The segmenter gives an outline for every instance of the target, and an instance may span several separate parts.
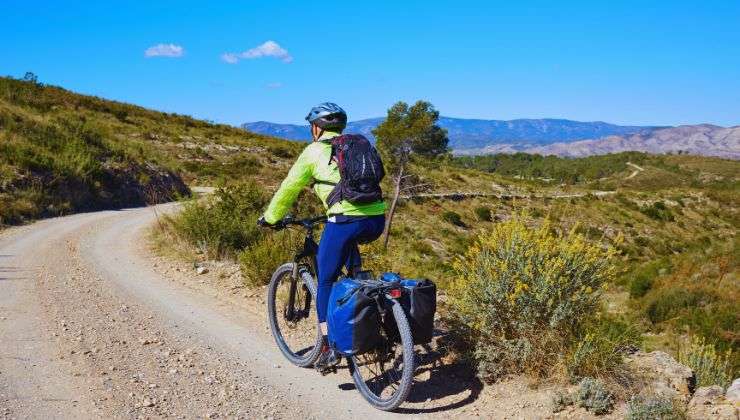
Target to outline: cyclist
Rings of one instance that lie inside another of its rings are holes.
[[[281,220],[289,211],[303,188],[313,182],[313,189],[327,209],[328,219],[319,243],[317,258],[318,283],[316,309],[323,340],[321,353],[314,367],[324,374],[340,362],[341,358],[328,344],[327,336],[328,330],[326,322],[328,303],[332,287],[344,265],[349,273],[354,273],[362,264],[357,244],[371,242],[380,236],[384,228],[386,203],[382,200],[367,204],[355,204],[342,200],[329,207],[327,203],[327,198],[333,189],[333,185],[340,181],[340,174],[336,162],[331,159],[331,139],[340,135],[346,126],[347,116],[344,110],[334,103],[326,102],[313,107],[305,118],[310,124],[313,142],[306,147],[296,161],[270,202],[264,214],[257,222],[261,225],[273,225]]]

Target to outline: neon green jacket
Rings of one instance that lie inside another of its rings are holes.
[[[330,160],[331,152],[331,145],[328,140],[340,134],[333,132],[325,132],[318,141],[314,141],[305,148],[294,164],[274,195],[265,212],[264,217],[266,222],[273,224],[280,220],[287,214],[303,188],[315,180],[336,183],[340,182],[340,174],[336,163]],[[367,216],[384,214],[386,207],[385,201],[359,205],[353,204],[346,201],[340,201],[327,210],[327,216],[341,214],[355,216]],[[330,185],[317,183],[312,187],[326,209],[328,196],[334,187]]]

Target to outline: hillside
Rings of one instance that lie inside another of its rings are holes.
[[[650,132],[627,135],[613,135],[595,140],[585,140],[566,143],[562,142],[526,149],[528,153],[551,154],[560,156],[573,157],[614,153],[625,151],[641,151],[655,154],[676,153],[682,153],[740,159],[740,126],[726,128],[707,124],[700,125],[689,125],[655,130]]]
[[[259,178],[265,174],[283,171],[300,147],[293,143],[270,138],[223,125],[214,125],[185,116],[152,111],[136,106],[73,93],[58,87],[41,85],[34,80],[24,81],[0,77],[0,225],[21,223],[31,219],[99,209],[127,207],[171,200],[177,196],[190,194],[186,184],[212,184],[221,179]]]
[[[448,130],[451,148],[455,150],[476,149],[495,146],[517,150],[530,146],[597,138],[612,135],[622,135],[651,131],[657,127],[622,126],[601,122],[583,122],[560,119],[532,119],[498,120],[469,119],[441,117],[438,125]],[[244,123],[242,127],[253,132],[295,140],[310,140],[309,128],[303,125],[279,124],[261,121],[252,123]],[[382,117],[349,122],[347,132],[360,133],[373,140],[372,130],[383,121]]]

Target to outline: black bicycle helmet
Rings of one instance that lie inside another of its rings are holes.
[[[347,121],[347,114],[341,107],[334,103],[328,102],[324,102],[312,108],[309,113],[305,118],[309,123],[317,125],[320,128],[324,130],[333,130],[342,131],[346,127]]]

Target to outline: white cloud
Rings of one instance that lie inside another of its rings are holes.
[[[146,49],[144,53],[145,57],[174,57],[172,58],[182,57],[184,53],[184,47],[174,44],[157,44]]]
[[[284,85],[280,82],[271,82],[273,83],[269,83],[265,86],[269,89],[277,89],[282,87]]]
[[[239,57],[235,54],[231,53],[225,53],[221,55],[221,59],[225,62],[230,64],[234,64],[238,62],[239,61]]]
[[[225,53],[221,55],[221,59],[227,63],[234,64],[243,59],[255,59],[265,57],[273,57],[279,59],[285,63],[289,63],[293,61],[293,58],[288,51],[283,48],[276,42],[269,40],[264,43],[256,47],[240,53]]]
[[[242,57],[246,59],[251,59],[265,57],[274,57],[279,59],[284,62],[288,63],[292,61],[293,59],[287,51],[274,41],[268,41],[257,47],[251,49],[242,53]]]

